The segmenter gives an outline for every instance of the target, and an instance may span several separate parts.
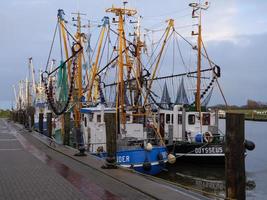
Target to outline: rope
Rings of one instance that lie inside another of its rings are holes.
[[[60,46],[60,50],[61,60],[63,60],[63,56],[62,43],[61,33],[61,29],[59,27],[59,36]],[[58,24],[59,26],[59,23]]]
[[[52,51],[55,39],[58,26],[58,22],[57,20],[56,26],[54,31],[52,43],[49,51],[49,55],[47,60],[46,69],[45,71],[47,71],[47,70],[49,63]]]
[[[225,97],[220,85],[217,78],[216,77],[216,82],[220,91],[221,94],[224,100],[226,107],[228,107],[228,104]],[[209,62],[210,67],[211,65],[211,60],[210,60],[208,55],[204,44],[202,40],[202,45],[208,60]]]

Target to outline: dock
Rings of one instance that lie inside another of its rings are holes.
[[[166,181],[139,174],[130,170],[120,168],[116,169],[102,169],[103,161],[91,155],[84,157],[74,157],[76,150],[62,145],[57,144],[37,132],[30,132],[21,125],[11,122],[5,119],[0,119],[0,182],[0,199],[10,200],[11,199],[29,200],[34,199],[43,200],[62,199],[66,200],[70,199],[92,199],[96,200],[101,199],[178,199],[182,200],[205,199],[209,199],[201,195],[170,184]]]

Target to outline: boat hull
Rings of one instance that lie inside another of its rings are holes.
[[[47,121],[44,120],[43,123],[43,134],[47,136]],[[39,123],[34,123],[34,128],[35,130],[39,130]]]
[[[152,175],[155,175],[159,173],[165,168],[165,164],[167,161],[167,151],[166,147],[153,147],[153,149],[149,151],[146,150],[142,148],[127,150],[123,150],[117,151],[117,164],[123,167],[133,169],[141,173]],[[93,154],[103,159],[107,158],[107,153],[102,153],[98,154]]]
[[[219,164],[224,165],[225,161],[225,152],[224,143],[213,144],[211,143],[192,143],[180,142],[175,144],[167,146],[168,150],[168,152],[173,153],[176,157],[177,163],[182,162],[200,163],[207,164]]]

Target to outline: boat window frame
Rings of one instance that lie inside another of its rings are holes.
[[[202,113],[202,125],[206,125],[209,126],[211,122],[211,117],[210,113]]]
[[[165,118],[165,122],[166,124],[170,124],[171,122],[171,114],[166,114]]]
[[[89,113],[88,116],[88,120],[89,122],[93,122],[94,116],[94,114],[93,113]]]
[[[101,114],[97,114],[96,117],[96,121],[97,123],[101,123]]]
[[[196,118],[195,114],[189,114],[188,117],[188,124],[190,125],[194,125],[196,122]],[[191,117],[192,117],[192,118],[191,119]]]

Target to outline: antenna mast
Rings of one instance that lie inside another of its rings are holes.
[[[200,92],[201,88],[201,67],[202,43],[202,36],[201,17],[201,11],[203,10],[207,10],[209,6],[209,4],[210,3],[206,2],[203,4],[200,3],[200,0],[199,3],[190,3],[189,6],[193,8],[192,14],[192,18],[198,18],[198,31],[196,34],[193,30],[192,33],[192,35],[196,35],[198,36],[197,45],[198,54],[197,65],[197,87],[195,104],[197,112],[201,112]]]

